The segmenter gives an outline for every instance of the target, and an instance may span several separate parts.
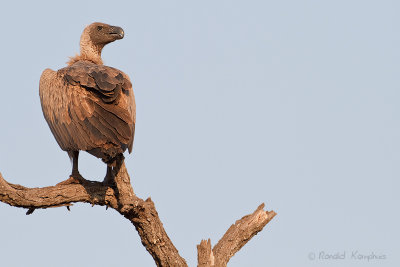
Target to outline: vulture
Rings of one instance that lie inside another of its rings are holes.
[[[134,137],[136,114],[135,100],[130,79],[125,73],[115,68],[103,65],[101,53],[104,46],[116,40],[122,39],[124,35],[123,29],[119,27],[96,22],[84,28],[80,41],[80,54],[71,58],[66,67],[57,70],[45,69],[40,78],[39,92],[42,110],[46,121],[60,148],[67,152],[72,162],[72,177],[79,180],[83,177],[79,174],[78,165],[79,150],[86,151],[100,159],[107,164],[107,172],[103,183],[111,182],[113,178],[113,170],[123,159],[123,153],[127,149],[131,154]]]

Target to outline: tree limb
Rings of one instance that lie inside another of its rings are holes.
[[[76,180],[71,178],[54,186],[39,188],[27,188],[22,186],[9,183],[0,175],[0,201],[16,207],[28,208],[28,215],[34,210],[69,205],[74,202],[82,202],[94,205],[108,206],[116,210],[134,225],[140,236],[142,243],[153,258],[158,266],[187,266],[185,260],[181,257],[165,231],[156,211],[154,204],[150,198],[146,200],[139,198],[134,194],[125,165],[124,163],[120,168],[115,178],[115,186],[112,187],[106,186],[99,182],[89,181],[83,178],[82,183],[76,183]]]
[[[198,255],[198,267],[204,267],[215,266],[215,260],[213,252],[211,246],[211,241],[209,238],[207,241],[203,239],[199,245],[197,245]]]
[[[42,209],[65,206],[69,208],[74,202],[80,202],[109,207],[116,210],[133,224],[138,232],[143,245],[152,256],[157,266],[187,266],[186,262],[180,255],[165,231],[154,204],[150,198],[144,200],[136,196],[131,185],[129,175],[123,162],[115,173],[115,183],[111,186],[106,186],[99,182],[90,181],[83,178],[78,181],[72,177],[54,186],[39,188],[29,188],[19,185],[9,183],[0,175],[0,201],[13,206],[28,209],[27,216],[37,209]],[[232,256],[266,225],[276,214],[274,211],[263,211],[264,204],[261,204],[255,212],[242,218],[232,225],[217,244],[211,250],[211,240],[203,241],[197,246],[198,252],[198,266],[204,267],[209,266],[225,266]]]
[[[231,257],[238,251],[254,236],[263,229],[266,224],[277,214],[273,211],[264,211],[263,209],[265,205],[261,204],[253,213],[245,216],[239,220],[236,221],[235,224],[230,227],[224,235],[214,247],[211,251],[211,242],[209,238],[208,241],[202,240],[200,244],[197,246],[198,250],[198,267],[218,266],[216,267],[226,266]]]

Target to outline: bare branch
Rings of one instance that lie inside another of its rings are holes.
[[[207,241],[203,239],[199,245],[197,245],[198,255],[198,267],[203,267],[214,266],[214,257],[213,252],[211,248],[211,241],[209,238]]]
[[[239,220],[236,221],[234,225],[231,226],[220,240],[211,251],[211,243],[210,238],[208,241],[202,240],[199,246],[197,246],[198,250],[198,257],[199,267],[215,266],[219,267],[222,266],[226,266],[231,257],[238,251],[255,235],[262,230],[267,223],[277,214],[273,211],[264,211],[263,209],[265,205],[261,204],[253,213],[245,216]]]
[[[115,178],[115,186],[111,187],[105,186],[99,182],[94,182],[84,179],[79,184],[75,179],[71,178],[54,186],[39,188],[27,188],[22,186],[9,183],[0,175],[0,201],[16,207],[27,208],[28,210],[27,214],[31,214],[35,209],[43,209],[52,207],[69,206],[74,202],[81,202],[110,207],[116,210],[133,224],[137,230],[141,238],[143,244],[152,256],[158,266],[187,266],[185,260],[181,257],[165,231],[162,223],[159,218],[153,202],[149,198],[145,201],[139,198],[134,194],[125,165],[124,163],[120,168]]]
[[[93,182],[85,180],[85,184],[80,184],[66,183],[71,179],[69,179],[58,185],[40,188],[27,188],[22,186],[9,183],[0,175],[0,201],[8,204],[12,206],[31,209],[43,209],[51,207],[57,207],[76,202],[94,203],[98,205],[107,205],[117,207],[117,200],[115,197],[114,190],[111,188],[103,186],[101,182]]]
[[[82,178],[78,181],[72,177],[54,186],[39,188],[29,188],[6,182],[0,172],[0,201],[16,207],[27,208],[27,215],[31,214],[37,209],[66,206],[68,208],[75,202],[81,202],[110,207],[116,210],[134,225],[140,236],[142,243],[153,258],[158,266],[187,266],[185,260],[181,257],[165,231],[159,217],[153,202],[150,198],[144,200],[136,196],[131,185],[129,175],[123,162],[115,176],[115,183],[112,187],[103,185],[103,183],[90,181]],[[226,266],[231,257],[238,251],[277,214],[273,211],[263,211],[264,205],[263,203],[252,214],[245,216],[230,227],[218,243],[211,249],[211,240],[204,240],[197,246],[198,252],[198,267],[215,266]]]

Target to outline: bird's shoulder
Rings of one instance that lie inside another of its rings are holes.
[[[53,80],[57,72],[49,68],[46,68],[42,73],[40,79],[40,86],[44,86],[43,85],[48,83],[51,82],[52,78]]]
[[[118,99],[122,91],[128,92],[132,90],[132,85],[128,76],[123,72],[115,68],[108,66],[95,64],[88,61],[78,61],[73,64],[64,68],[60,69],[57,73],[60,78],[62,78],[67,85],[78,86],[82,87],[89,91],[94,93],[106,103],[110,103]]]
[[[119,84],[127,86],[131,86],[129,77],[122,71],[118,69],[108,66],[104,65],[100,65],[87,61],[78,61],[73,64],[58,70],[58,75],[64,77],[68,83],[74,84],[78,83],[83,86],[98,87],[103,90],[112,90],[109,85],[112,84]]]

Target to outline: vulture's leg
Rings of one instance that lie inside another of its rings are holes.
[[[107,164],[107,172],[105,178],[104,177],[103,184],[106,185],[112,185],[113,181],[114,183],[114,178],[115,178],[113,174],[113,170],[112,166],[111,166]]]
[[[72,156],[72,172],[71,176],[76,177],[81,176],[78,169],[78,165],[79,151],[73,151],[71,152]]]
[[[107,163],[107,172],[103,182],[104,185],[109,185],[111,186],[115,184],[115,176],[118,174],[121,167],[124,161],[124,157],[123,154],[119,154],[113,159],[112,163]]]
[[[69,179],[58,184],[65,185],[73,183],[84,183],[85,179],[80,175],[78,168],[78,163],[79,151],[67,151],[68,155],[70,158],[72,162],[72,172]]]
[[[78,167],[78,165],[79,151],[68,151],[68,155],[69,155],[72,161],[72,171],[71,176],[79,181],[83,181],[84,179],[79,172]]]

